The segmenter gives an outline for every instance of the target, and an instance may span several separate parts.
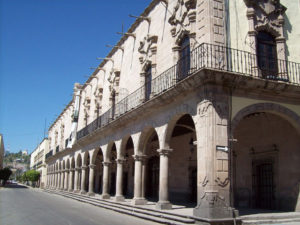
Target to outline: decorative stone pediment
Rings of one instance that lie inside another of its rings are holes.
[[[178,36],[181,32],[191,31],[191,23],[195,23],[196,21],[196,10],[195,12],[196,4],[196,0],[178,0],[173,10],[172,16],[169,18],[168,23],[172,25],[171,32],[172,36],[174,37]]]
[[[142,65],[142,66],[146,64],[148,61],[152,61],[152,56],[156,54],[157,46],[156,46],[158,38],[158,36],[154,35],[148,35],[144,37],[142,41],[140,41],[140,45],[138,49],[138,53],[139,52],[141,56],[139,58],[140,62]]]
[[[245,3],[248,8],[247,15],[252,18],[254,19],[254,28],[256,31],[265,30],[271,33],[275,36],[277,37],[282,36],[282,31],[281,29],[283,25],[284,21],[283,15],[286,11],[286,7],[281,4],[280,5],[280,0],[244,0]]]

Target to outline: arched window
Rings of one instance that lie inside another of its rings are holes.
[[[276,42],[274,37],[268,33],[263,31],[260,31],[257,36],[257,48],[258,66],[259,68],[262,72],[262,76],[265,78],[272,78],[276,77],[278,72],[277,61],[277,55]]]
[[[150,98],[151,91],[152,87],[151,80],[152,82],[152,72],[151,65],[148,65],[147,69],[145,71],[145,101],[149,100]]]
[[[184,36],[179,45],[180,46],[179,59],[179,64],[178,62],[179,70],[179,74],[178,79],[180,80],[184,78],[188,75],[190,68],[190,40],[188,36]]]

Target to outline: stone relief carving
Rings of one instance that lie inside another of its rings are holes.
[[[84,109],[85,121],[89,116],[90,104],[91,102],[90,97],[86,97],[83,103]]]
[[[154,35],[148,35],[144,37],[142,41],[140,41],[140,45],[138,49],[138,51],[141,55],[139,58],[141,64],[144,65],[148,62],[146,61],[151,61],[152,56],[156,53],[156,46],[158,38],[158,36]]]
[[[109,75],[108,79],[107,79],[110,84],[109,87],[109,89],[111,93],[119,87],[120,75],[120,71],[118,70],[113,69],[109,74]]]
[[[205,176],[202,182],[202,187],[205,187],[209,181],[207,178],[207,176]]]
[[[226,187],[229,183],[229,178],[227,178],[223,181],[221,181],[220,177],[217,177],[215,180],[216,183],[221,187]]]
[[[210,107],[213,105],[210,101],[205,101],[201,102],[198,106],[198,113],[200,116],[204,116],[206,115],[209,108]]]
[[[248,8],[254,10],[254,12],[250,10],[246,13],[250,16],[254,17],[254,27],[256,31],[263,30],[270,32],[277,37],[282,35],[281,27],[282,27],[284,22],[283,15],[285,13],[286,9],[281,3],[280,5],[280,0],[244,0],[245,3]]]
[[[172,16],[169,18],[168,22],[173,26],[171,29],[171,33],[174,38],[184,31],[189,31],[190,29],[190,25],[191,21],[195,22],[193,18],[196,14],[195,10],[192,10],[196,8],[196,0],[178,0],[176,5],[173,10]]]
[[[101,103],[103,95],[103,89],[101,85],[98,85],[95,90],[94,93],[95,98],[94,100],[96,108],[95,111],[99,110],[100,108],[101,110]]]

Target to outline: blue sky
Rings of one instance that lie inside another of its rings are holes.
[[[26,149],[31,153],[44,136],[45,119],[47,129],[71,99],[73,84],[77,82],[83,83],[93,71],[89,67],[95,67],[100,63],[95,57],[105,57],[111,49],[104,45],[115,45],[121,37],[116,32],[121,31],[123,22],[126,31],[134,21],[134,17],[130,19],[129,14],[140,15],[152,0],[24,0],[0,0],[0,131],[3,135],[6,150],[13,152]]]

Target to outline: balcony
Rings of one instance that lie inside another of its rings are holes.
[[[222,72],[233,73],[243,76],[259,79],[268,80],[275,82],[282,82],[287,84],[300,85],[300,64],[283,60],[277,60],[265,58],[252,53],[222,46],[203,43],[192,51],[189,57],[181,60],[178,63],[162,73],[151,81],[151,97],[156,96],[175,86],[181,81],[188,77],[193,75],[203,69],[210,69]],[[121,100],[111,108],[81,130],[77,132],[77,141],[90,134],[94,131],[105,126],[122,115],[132,110],[137,108],[147,101],[152,101],[146,98],[146,90],[147,84],[146,84]],[[260,61],[258,63],[258,57]],[[188,65],[188,70],[186,65]]]
[[[53,150],[51,150],[45,155],[45,159],[46,159],[52,156],[53,154]]]

